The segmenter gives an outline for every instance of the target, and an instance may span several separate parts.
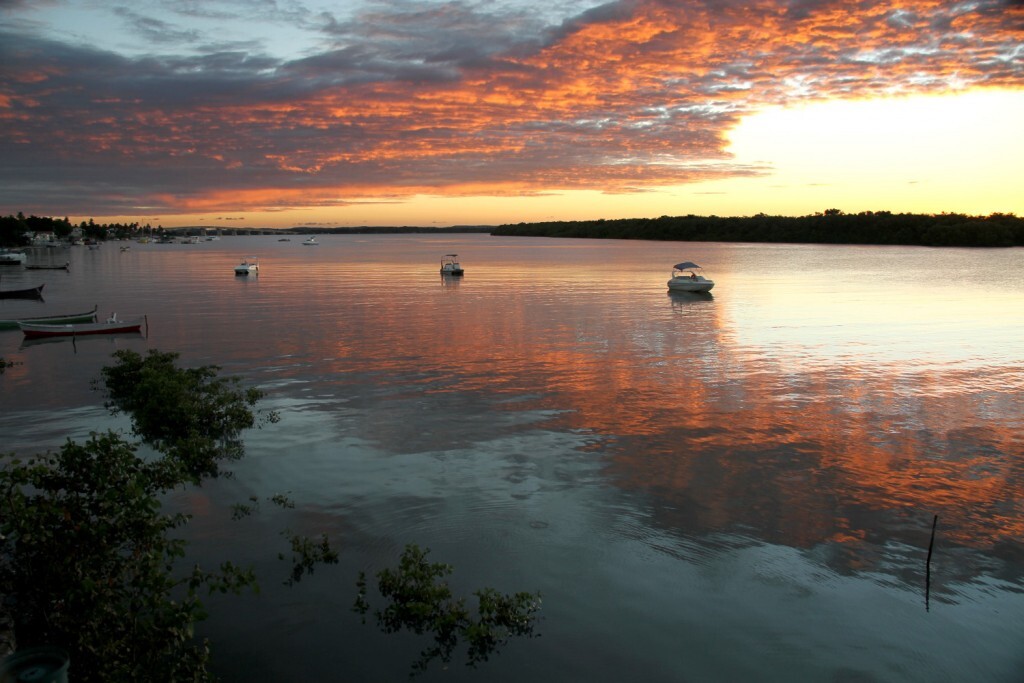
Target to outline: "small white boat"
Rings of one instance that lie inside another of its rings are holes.
[[[310,237],[301,243],[304,245],[307,246],[319,246],[319,243],[316,241],[315,237]]]
[[[246,276],[251,274],[258,275],[259,269],[258,258],[254,256],[248,256],[243,259],[240,264],[235,267],[234,271],[236,275]]]
[[[27,257],[25,253],[11,250],[2,250],[0,253],[0,264],[20,265],[20,264],[24,263]]]
[[[442,258],[440,271],[441,275],[460,276],[464,275],[464,271],[463,269],[458,261],[457,254],[447,254]]]
[[[670,291],[708,293],[714,286],[714,282],[704,276],[701,272],[701,267],[689,260],[675,265],[672,272],[672,276],[667,285]]]

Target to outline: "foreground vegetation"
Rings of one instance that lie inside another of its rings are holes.
[[[492,231],[493,235],[629,239],[648,240],[883,245],[911,245],[945,247],[1001,247],[1024,246],[1024,220],[1012,214],[995,214],[985,217],[956,214],[895,214],[886,211],[846,214],[836,208],[809,216],[797,217],[758,215],[750,217],[687,216],[609,220],[544,222],[502,225]]]
[[[540,608],[540,595],[524,592],[505,596],[490,588],[474,591],[477,601],[476,617],[467,609],[465,598],[455,598],[444,579],[454,569],[448,564],[427,562],[429,551],[412,544],[406,547],[397,569],[384,569],[377,573],[377,590],[386,601],[386,606],[374,611],[378,626],[387,634],[407,630],[419,634],[430,633],[433,637],[433,644],[424,649],[412,666],[412,674],[425,671],[429,663],[436,659],[448,664],[461,640],[467,644],[466,665],[473,667],[486,660],[513,636],[533,637],[536,613]],[[365,572],[360,572],[357,586],[359,591],[352,609],[365,617],[370,610]]]
[[[82,445],[69,440],[59,451],[21,460],[12,454],[0,457],[0,596],[11,615],[18,648],[40,645],[59,646],[70,654],[74,681],[209,681],[210,644],[194,637],[194,625],[205,617],[202,595],[212,592],[240,592],[259,588],[253,571],[226,561],[213,571],[185,563],[187,544],[173,535],[188,523],[189,515],[163,511],[161,501],[166,492],[227,474],[226,465],[243,457],[242,431],[278,420],[276,414],[253,411],[263,392],[241,386],[236,378],[219,378],[217,367],[177,368],[177,355],[154,350],[144,357],[132,351],[115,352],[115,364],[101,371],[109,410],[130,415],[132,434],[156,451],[157,456],[140,457],[137,446],[116,433],[94,434]],[[376,611],[379,628],[388,633],[405,629],[435,637],[412,667],[421,672],[433,658],[448,662],[461,642],[468,647],[466,664],[474,666],[514,636],[532,635],[540,596],[524,593],[504,596],[491,589],[479,590],[477,616],[473,616],[442,580],[451,567],[426,562],[427,551],[409,545],[398,568],[381,570],[376,586],[386,605]],[[317,566],[339,561],[325,536],[318,542],[284,531],[290,546],[292,565],[286,584],[294,585]],[[365,615],[369,610],[366,576],[358,576],[356,610]],[[269,501],[287,507],[294,504],[278,494]],[[256,505],[236,506],[247,515]]]
[[[0,591],[10,604],[18,646],[55,645],[67,650],[73,663],[75,680],[196,680],[205,677],[209,651],[206,643],[193,641],[193,624],[204,617],[201,591],[238,591],[256,586],[253,573],[225,561],[216,571],[179,569],[186,545],[172,535],[189,521],[186,515],[164,513],[160,500],[165,492],[219,472],[221,461],[239,457],[241,431],[257,424],[252,408],[261,393],[237,388],[237,380],[217,380],[214,367],[194,371],[174,369],[174,355],[152,352],[147,358],[122,350],[114,367],[104,369],[110,410],[130,413],[134,434],[164,455],[147,461],[136,453],[137,446],[116,433],[94,434],[84,445],[69,441],[58,451],[24,460],[7,455],[0,470]],[[159,420],[161,430],[151,428]]]

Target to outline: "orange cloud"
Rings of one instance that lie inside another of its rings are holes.
[[[543,35],[481,58],[434,57],[388,46],[388,20],[399,37],[419,22],[441,22],[444,30],[461,21],[481,32],[481,18],[445,11],[367,16],[381,36],[346,34],[347,48],[286,64],[269,76],[264,63],[250,74],[223,76],[223,89],[154,61],[138,60],[133,81],[130,64],[106,64],[112,75],[89,72],[42,49],[19,51],[0,104],[10,139],[24,143],[23,157],[54,177],[82,166],[141,205],[177,210],[206,206],[229,210],[234,195],[240,208],[294,206],[414,193],[460,196],[469,188],[496,193],[593,189],[620,192],[760,173],[761,169],[732,162],[725,137],[742,116],[768,105],[835,98],[849,99],[992,86],[1019,88],[1024,81],[1022,62],[1024,7],[991,2],[963,5],[917,0],[897,6],[843,0],[793,5],[766,1],[744,6],[623,0],[588,11]],[[486,52],[486,34],[466,53]]]

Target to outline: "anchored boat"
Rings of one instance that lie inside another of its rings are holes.
[[[447,254],[442,259],[440,271],[441,275],[461,276],[465,273],[458,260],[457,254]]]
[[[139,316],[126,319],[118,319],[115,313],[105,321],[89,323],[55,324],[18,323],[26,339],[34,339],[55,337],[140,332],[143,325],[148,323],[145,316]]]
[[[236,275],[246,276],[251,274],[258,275],[259,267],[258,258],[254,256],[248,256],[242,260],[240,264],[235,267],[234,271]]]
[[[95,322],[98,307],[94,306],[92,310],[88,312],[47,316],[37,316],[18,319],[0,320],[0,330],[6,329],[10,330],[19,329],[19,323],[35,324],[58,325],[77,323],[86,323]]]
[[[33,288],[10,290],[0,290],[0,299],[9,298],[42,298],[42,291],[45,285],[45,284]]]
[[[711,280],[706,278],[701,272],[701,267],[691,261],[687,261],[674,265],[672,275],[666,286],[672,291],[704,293],[709,291],[713,288],[715,283]]]

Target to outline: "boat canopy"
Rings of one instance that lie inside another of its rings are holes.
[[[696,264],[690,261],[686,261],[675,265],[673,269],[681,270],[685,270],[697,268],[701,268]]]

